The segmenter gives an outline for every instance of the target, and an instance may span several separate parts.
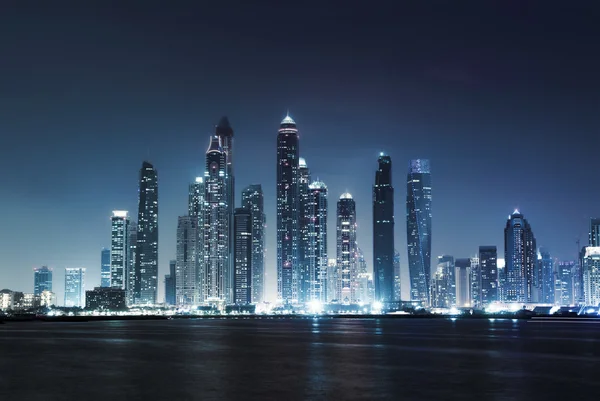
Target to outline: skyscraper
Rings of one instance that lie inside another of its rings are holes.
[[[600,247],[587,247],[584,255],[583,262],[584,301],[586,305],[591,305],[596,306],[600,305]]]
[[[399,251],[395,250],[394,253],[394,299],[400,302],[401,298],[401,272],[400,259],[400,255]]]
[[[175,304],[179,306],[193,306],[199,304],[199,285],[197,269],[198,265],[196,260],[197,252],[197,219],[192,216],[179,216],[177,228],[176,258],[175,279]]]
[[[554,303],[554,262],[547,249],[541,247],[539,250],[535,269],[534,270],[536,276],[534,279],[534,283],[536,287],[537,297],[537,302],[552,304]]]
[[[305,293],[305,302],[319,301],[324,303],[328,300],[327,269],[328,260],[327,255],[327,187],[323,182],[315,181],[309,185],[305,211],[305,216],[307,223],[307,235],[304,256],[304,261],[306,266],[305,281],[304,285]]]
[[[234,216],[234,286],[233,290],[234,296],[234,303],[237,305],[246,305],[252,303],[252,252],[253,248],[252,237],[252,214],[250,210],[242,208],[236,208]]]
[[[46,266],[42,266],[42,267],[34,269],[34,296],[41,296],[42,292],[47,291],[52,292],[52,278],[53,274],[52,270]]]
[[[110,286],[125,290],[127,286],[127,280],[129,248],[128,234],[130,222],[127,211],[113,211],[111,219],[111,279]]]
[[[449,255],[443,255],[438,257],[438,261],[436,271],[432,278],[431,287],[431,303],[433,307],[444,308],[449,308],[456,305],[456,293],[454,257]]]
[[[477,255],[470,259],[470,275],[469,279],[470,285],[470,306],[477,308],[482,308],[481,279],[481,271],[480,267],[479,256]]]
[[[298,264],[299,268],[297,284],[298,290],[298,302],[303,303],[311,300],[308,295],[311,285],[310,283],[311,279],[309,271],[309,262],[307,258],[309,243],[309,221],[310,217],[309,213],[309,185],[311,180],[310,171],[304,158],[299,157],[298,182],[298,210],[299,220],[298,229],[299,233],[298,260]]]
[[[250,211],[252,219],[252,259],[251,263],[252,271],[252,303],[258,303],[263,302],[264,298],[265,264],[264,266],[265,250],[265,234],[266,216],[264,212],[264,195],[260,184],[256,184],[246,187],[242,192],[242,207]]]
[[[516,209],[513,214],[509,216],[505,229],[505,275],[503,293],[505,302],[516,302],[520,303],[533,302],[533,275],[537,259],[536,256],[536,241],[530,225],[521,213]]]
[[[64,303],[66,307],[85,307],[85,268],[65,268],[65,280]]]
[[[558,281],[557,286],[559,290],[559,300],[557,300],[559,305],[568,306],[574,304],[574,288],[573,275],[577,262],[573,261],[558,261],[557,276],[558,274],[557,281]]]
[[[390,157],[381,152],[378,161],[378,169],[375,174],[375,183],[373,187],[373,273],[375,288],[375,299],[380,302],[393,301],[397,299],[394,289],[394,205],[392,179],[392,163]]]
[[[591,218],[590,221],[589,242],[589,246],[594,247],[600,247],[600,218]]]
[[[327,292],[328,302],[339,301],[340,294],[338,293],[340,286],[338,285],[339,281],[339,271],[336,258],[329,258],[327,264]]]
[[[111,260],[110,253],[110,249],[102,248],[101,253],[101,287],[110,287],[111,270],[110,268]]]
[[[494,302],[499,301],[498,292],[498,279],[497,256],[497,250],[496,246],[479,246],[479,267],[480,277],[481,299],[481,303],[484,307]]]
[[[337,204],[337,266],[339,273],[338,291],[339,297],[339,301],[345,303],[354,303],[358,301],[358,270],[357,261],[358,251],[356,239],[356,232],[357,228],[356,217],[356,206],[351,194],[346,192],[342,194]]]
[[[466,307],[471,306],[470,291],[470,277],[471,259],[467,258],[455,259],[456,283],[456,289],[457,307]]]
[[[125,288],[128,307],[136,304],[136,292],[135,292],[137,276],[136,275],[136,261],[137,247],[138,227],[136,221],[130,221],[127,231],[127,254],[126,275],[127,279]]]
[[[153,165],[146,161],[144,161],[140,170],[139,190],[137,240],[135,263],[135,277],[134,300],[135,304],[154,305],[157,301],[158,267],[158,191],[157,172]]]
[[[298,260],[299,234],[299,199],[298,186],[299,164],[299,139],[296,124],[288,114],[282,121],[278,132],[277,143],[277,186],[276,190],[277,202],[277,284],[278,300],[285,303],[293,303],[298,301],[298,289],[297,283],[299,272]]]
[[[431,274],[431,237],[432,233],[431,194],[430,160],[422,159],[417,159],[410,162],[407,181],[407,207],[406,211],[407,219],[407,236],[408,258],[411,286],[411,299],[429,305],[429,286]]]
[[[357,248],[358,257],[357,261],[358,265],[358,293],[357,297],[359,302],[366,303],[372,303],[372,292],[374,293],[371,288],[372,284],[372,275],[367,272],[367,263],[364,254],[360,248]]]
[[[197,234],[195,251],[196,269],[197,302],[199,303],[203,302],[204,298],[203,294],[204,284],[203,286],[204,278],[204,232],[205,228],[204,223],[204,210],[205,188],[203,177],[196,177],[195,181],[189,186],[188,205],[188,215],[195,221]]]
[[[232,290],[231,286],[232,278],[230,270],[230,243],[229,214],[230,208],[227,202],[226,171],[226,156],[221,146],[221,140],[219,136],[212,136],[211,141],[206,153],[206,162],[205,183],[203,244],[204,250],[203,298],[204,302],[230,303],[232,299]]]
[[[165,275],[165,303],[168,305],[176,305],[176,260],[169,260],[169,274]]]

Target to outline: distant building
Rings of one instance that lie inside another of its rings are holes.
[[[176,260],[169,260],[169,274],[165,275],[165,303],[168,305],[176,305]]]
[[[590,221],[589,242],[589,246],[594,247],[600,247],[600,218],[591,218]]]
[[[197,237],[196,240],[196,249],[194,257],[196,261],[197,283],[197,289],[198,303],[202,303],[204,299],[204,295],[203,292],[204,288],[203,284],[204,280],[204,233],[205,229],[204,222],[204,210],[205,188],[203,177],[196,177],[194,182],[189,185],[188,210],[188,215],[195,221]],[[175,275],[172,275],[172,285],[175,286]],[[172,304],[176,304],[174,300]]]
[[[394,299],[400,302],[401,298],[401,274],[400,255],[399,251],[395,250],[394,253]]]
[[[111,273],[111,260],[110,249],[102,248],[101,253],[101,287],[110,287]]]
[[[343,193],[337,204],[337,266],[339,274],[337,297],[340,302],[347,303],[356,303],[358,299],[358,281],[357,283],[358,269],[357,263],[358,249],[356,239],[356,232],[357,228],[356,217],[356,205],[350,193]]]
[[[559,298],[556,303],[563,306],[567,306],[574,305],[574,289],[573,276],[577,262],[573,261],[559,261],[557,268],[557,282],[558,296]]]
[[[56,305],[56,296],[54,292],[48,290],[44,290],[40,295],[40,305],[48,307]]]
[[[125,286],[127,298],[127,304],[131,306],[137,304],[136,293],[136,286],[136,282],[139,283],[139,278],[136,272],[136,265],[138,245],[138,226],[135,221],[131,221],[127,229],[127,260],[125,277],[126,275],[126,286]]]
[[[491,303],[499,301],[498,290],[498,278],[497,255],[497,250],[496,246],[479,246],[479,264],[481,305],[484,307],[490,305]]]
[[[435,274],[433,276],[430,288],[431,288],[431,306],[438,308],[450,308],[456,305],[456,293],[455,272],[454,257],[447,255],[438,257],[438,262]]]
[[[517,209],[513,214],[509,216],[505,229],[505,276],[503,294],[506,302],[513,303],[527,303],[534,302],[533,285],[534,283],[533,276],[537,261],[536,252],[536,240],[528,222]]]
[[[600,305],[600,247],[587,247],[583,260],[584,301],[586,305],[591,305],[596,306]]]
[[[554,262],[549,253],[545,248],[540,248],[539,250],[535,272],[534,280],[534,284],[537,294],[537,301],[541,303],[552,304],[554,303]]]
[[[469,283],[470,281],[470,303],[472,307],[477,308],[482,308],[481,280],[481,273],[479,257],[478,255],[471,258]]]
[[[431,204],[432,196],[430,166],[429,160],[423,159],[417,159],[410,162],[407,180],[407,199],[406,204],[408,260],[411,285],[411,300],[419,301],[425,305],[429,305],[429,287],[431,280],[431,246],[432,224]]]
[[[235,305],[249,305],[252,301],[252,248],[252,226],[253,228],[251,211],[243,208],[236,208],[234,215],[234,301]]]
[[[110,286],[115,288],[126,289],[127,283],[127,275],[129,263],[129,240],[128,238],[130,222],[127,211],[113,211],[111,219],[111,249],[110,253],[111,259],[111,275]]]
[[[308,258],[310,238],[309,227],[309,206],[309,187],[311,179],[310,171],[304,158],[299,157],[298,182],[298,229],[300,237],[298,247],[298,275],[297,280],[292,280],[297,283],[297,299],[300,304],[310,301],[309,293],[311,286],[311,282],[309,262]]]
[[[94,290],[86,291],[86,308],[93,310],[122,310],[126,309],[126,293],[124,289],[113,287],[106,288],[104,287],[95,287]]]
[[[261,184],[252,184],[242,190],[242,207],[251,211],[252,219],[252,303],[260,303],[264,301],[265,261],[265,253],[266,249],[265,244],[266,216],[264,212],[264,196]]]
[[[328,258],[327,273],[327,279],[328,277],[327,284],[328,288],[327,290],[328,302],[338,301],[339,297],[338,291],[339,273],[337,263],[337,258]]]
[[[199,294],[200,276],[197,270],[198,265],[196,260],[197,252],[197,241],[198,237],[197,230],[197,218],[192,216],[179,216],[177,228],[176,259],[176,270],[175,275],[176,297],[175,304],[179,306],[192,306],[200,304]]]
[[[375,286],[375,299],[379,302],[390,302],[398,299],[395,289],[395,274],[394,223],[394,190],[392,184],[392,164],[390,156],[380,153],[378,160],[378,168],[375,174],[375,182],[373,186],[373,278]]]
[[[52,279],[53,273],[52,269],[51,269],[46,266],[42,266],[42,267],[34,269],[34,294],[39,296],[45,291],[52,291]]]
[[[6,289],[2,289],[4,290],[0,290],[0,310],[4,310],[2,311],[8,310],[13,308],[13,306],[14,292],[10,290]]]
[[[470,280],[471,258],[464,258],[455,260],[456,284],[457,307],[466,307],[471,306],[470,291]]]
[[[85,268],[65,268],[65,279],[64,302],[65,307],[84,307],[85,303]]]
[[[304,296],[305,302],[309,302],[318,301],[322,303],[326,303],[328,298],[328,286],[327,265],[328,261],[327,244],[327,210],[328,206],[327,193],[327,187],[323,182],[315,181],[308,186],[308,193],[304,215],[307,221],[306,228],[307,234],[303,253],[304,263],[306,270],[304,277],[305,281],[304,288],[305,293]]]

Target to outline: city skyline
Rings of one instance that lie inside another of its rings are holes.
[[[531,31],[530,17],[523,15],[502,35],[491,35],[495,25],[479,26],[477,38],[447,29],[452,25],[475,24],[458,11],[444,9],[426,20],[436,28],[428,34],[444,36],[443,45],[429,43],[418,23],[401,24],[383,11],[376,11],[392,32],[415,39],[415,44],[395,43],[377,27],[366,26],[363,33],[341,40],[328,26],[305,10],[290,14],[289,26],[302,28],[308,20],[315,23],[311,35],[321,36],[323,47],[313,48],[291,31],[280,37],[258,40],[257,47],[274,55],[239,66],[239,55],[246,51],[242,45],[225,53],[218,44],[237,42],[250,23],[233,12],[237,25],[227,32],[192,9],[189,19],[206,22],[185,31],[174,12],[149,6],[125,24],[110,12],[100,15],[75,7],[72,12],[82,24],[66,20],[59,8],[45,11],[58,22],[59,30],[42,30],[35,16],[5,12],[0,18],[16,18],[17,23],[6,23],[16,39],[1,70],[13,79],[5,86],[8,100],[0,124],[3,140],[0,175],[8,192],[1,205],[10,212],[0,234],[8,252],[0,265],[0,286],[31,291],[32,268],[49,264],[58,274],[65,267],[86,266],[88,287],[99,285],[99,250],[110,245],[110,211],[127,209],[135,220],[137,175],[140,163],[147,158],[160,172],[161,198],[159,261],[159,281],[168,271],[168,260],[175,258],[176,217],[185,213],[187,184],[203,174],[202,156],[208,134],[220,115],[227,114],[236,128],[236,189],[260,182],[264,189],[267,220],[266,263],[268,299],[273,300],[275,248],[274,141],[278,124],[289,106],[301,132],[302,152],[315,176],[326,183],[332,200],[347,190],[357,199],[358,242],[372,270],[371,190],[374,161],[381,150],[393,157],[395,173],[395,248],[400,251],[403,295],[407,289],[403,174],[409,160],[422,157],[432,160],[434,232],[431,258],[448,253],[459,259],[476,255],[479,245],[496,245],[503,254],[502,228],[507,214],[517,206],[534,226],[538,243],[561,260],[577,259],[576,239],[586,245],[590,217],[598,217],[598,189],[573,171],[594,171],[592,139],[597,131],[595,112],[598,61],[588,53],[597,36],[584,34],[586,24],[575,24],[565,35],[550,31],[543,38]],[[106,31],[105,26],[125,27],[131,24],[145,30],[154,40],[152,47],[126,31],[112,50],[90,51],[81,39]],[[15,51],[32,46],[32,53],[53,49],[43,69],[33,56]],[[344,40],[365,41],[370,49],[355,59]],[[186,45],[202,38],[205,29],[216,36],[215,45],[201,43],[196,54]],[[361,10],[324,6],[349,19],[359,17]],[[227,68],[207,66],[200,61],[208,54],[221,59]],[[136,45],[145,62],[127,56],[127,44]],[[401,17],[424,22],[417,5]],[[259,7],[266,23],[283,12]],[[54,286],[60,295],[64,279],[56,276]],[[570,58],[571,65],[560,63],[555,54]],[[282,65],[278,61],[289,56],[298,62]],[[36,233],[23,229],[32,223],[40,226]],[[543,17],[552,22],[559,18],[548,11]],[[529,58],[526,48],[534,48],[537,57]],[[47,181],[38,173],[42,169],[53,178]],[[507,161],[514,157],[522,161],[516,167]],[[216,7],[214,15],[224,15],[225,9]],[[295,58],[297,51],[304,51],[307,58]],[[67,63],[75,52],[83,57]],[[481,21],[495,20],[484,12]],[[482,48],[479,37],[490,41]],[[155,58],[161,51],[171,57]],[[333,249],[329,234],[328,254]],[[501,45],[517,43],[516,49]],[[47,201],[34,195],[41,192]]]

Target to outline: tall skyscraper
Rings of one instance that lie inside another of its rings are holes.
[[[375,174],[375,183],[373,187],[373,275],[375,287],[375,297],[377,301],[382,302],[394,301],[396,298],[394,290],[394,205],[392,179],[392,163],[390,157],[381,152],[378,161],[378,168]]]
[[[102,248],[101,253],[101,287],[110,287],[111,271],[111,267],[110,269],[111,262],[110,249]]]
[[[370,287],[374,286],[372,282],[372,275],[367,272],[367,263],[364,254],[360,248],[357,248],[358,257],[357,261],[358,265],[358,293],[357,297],[359,302],[366,303],[372,303],[373,301],[372,296],[375,290]]]
[[[158,268],[158,191],[157,172],[153,165],[144,160],[140,173],[138,205],[138,222],[137,243],[135,261],[135,276],[134,301],[136,304],[153,305],[157,302]]]
[[[358,251],[356,239],[356,232],[357,228],[356,217],[356,205],[351,194],[346,192],[342,194],[337,204],[337,265],[339,273],[339,279],[338,288],[339,300],[344,303],[354,303],[358,301],[358,270],[357,261]]]
[[[407,181],[407,203],[406,201],[408,258],[411,286],[411,299],[429,305],[429,286],[431,274],[431,246],[432,224],[431,201],[432,196],[431,185],[430,164],[428,159],[417,159],[410,162]]]
[[[600,247],[600,218],[591,218],[590,221],[589,242],[589,246],[594,247]]]
[[[226,162],[226,156],[221,146],[221,140],[219,136],[213,136],[206,154],[205,190],[204,207],[204,237],[203,242],[204,248],[203,301],[207,302],[228,303],[232,302],[232,284],[233,278],[230,271],[230,243],[229,214],[230,208],[227,203]]]
[[[52,279],[53,273],[52,269],[51,269],[46,266],[42,266],[42,267],[34,269],[34,296],[41,296],[42,292],[47,291],[52,292]]]
[[[252,219],[252,259],[251,263],[252,271],[252,303],[260,303],[264,301],[265,263],[264,265],[265,255],[265,236],[266,216],[264,212],[264,197],[262,188],[260,184],[256,184],[246,187],[242,192],[242,207],[250,211]]]
[[[175,303],[179,306],[193,306],[200,304],[199,295],[199,284],[197,268],[198,266],[196,259],[197,253],[197,219],[192,216],[179,216],[177,228],[176,261],[175,284],[176,288],[175,295],[176,299]]]
[[[215,134],[220,140],[221,147],[225,161],[225,178],[224,182],[225,190],[225,202],[227,206],[227,213],[228,241],[229,241],[227,249],[229,253],[227,260],[228,265],[226,268],[227,277],[225,277],[226,294],[225,298],[228,304],[233,301],[233,276],[234,270],[233,268],[234,258],[233,254],[234,250],[234,236],[233,232],[234,228],[235,189],[234,168],[234,132],[227,117],[223,116],[215,128]]]
[[[329,258],[327,266],[327,290],[328,302],[337,301],[339,300],[340,295],[338,291],[340,287],[338,286],[339,280],[339,272],[336,258]]]
[[[165,303],[168,305],[176,305],[176,260],[169,260],[169,274],[165,275]]]
[[[455,259],[456,283],[456,289],[457,307],[467,307],[471,306],[470,289],[470,278],[471,260],[472,259],[468,258]]]
[[[298,205],[299,223],[298,228],[300,239],[298,249],[298,259],[299,273],[297,282],[298,292],[298,302],[303,303],[311,300],[308,295],[311,285],[310,283],[311,279],[309,271],[308,249],[310,240],[309,227],[310,212],[309,209],[309,185],[311,180],[310,171],[304,158],[299,157],[298,182],[298,197],[299,195]]]
[[[129,258],[129,242],[128,237],[130,220],[127,211],[113,211],[111,219],[111,279],[110,286],[125,290],[127,286],[127,277]]]
[[[587,247],[584,255],[583,262],[584,301],[586,305],[591,305],[596,306],[600,305],[600,247]]]
[[[234,216],[234,286],[233,290],[234,296],[234,303],[237,305],[246,305],[252,303],[252,252],[253,248],[252,237],[252,230],[253,224],[251,211],[243,208],[236,208]]]
[[[534,282],[537,294],[537,302],[549,304],[554,304],[554,262],[546,248],[541,247],[539,250],[536,264]]]
[[[394,299],[400,302],[401,298],[401,272],[400,259],[400,255],[399,251],[395,250],[394,253]]]
[[[557,303],[560,305],[566,306],[573,305],[575,301],[574,298],[574,287],[573,276],[576,266],[577,262],[573,261],[558,261],[557,276],[557,286],[559,290],[559,299]]]
[[[481,303],[484,307],[494,302],[499,301],[498,292],[498,279],[497,256],[497,250],[496,246],[479,246],[479,261],[480,283]]]
[[[455,271],[454,257],[449,255],[443,255],[438,257],[438,261],[436,271],[432,278],[431,287],[431,294],[432,306],[440,308],[449,308],[456,305],[456,294]]]
[[[470,267],[470,275],[469,279],[470,285],[470,306],[477,308],[482,308],[481,279],[481,268],[478,254],[470,259],[471,262]]]
[[[298,187],[299,165],[299,139],[296,124],[288,114],[282,121],[278,132],[277,143],[277,186],[276,190],[277,202],[277,284],[278,300],[285,303],[294,303],[298,301],[298,287],[297,282],[299,273],[298,258],[298,249],[300,240],[299,233],[299,198]]]
[[[197,289],[197,302],[200,303],[204,300],[203,292],[204,286],[203,284],[204,280],[204,232],[205,228],[204,223],[204,210],[205,188],[203,177],[196,177],[195,181],[189,186],[188,205],[188,215],[195,221],[197,234],[195,252],[197,281],[196,285]]]
[[[136,262],[138,230],[137,222],[133,221],[130,221],[127,231],[127,254],[126,275],[127,279],[125,288],[128,307],[136,304],[136,281],[138,276],[136,276]]]
[[[323,182],[315,181],[309,185],[305,211],[307,238],[303,257],[306,266],[306,270],[304,287],[305,291],[305,302],[318,301],[323,303],[327,302],[328,296],[327,292],[328,288],[327,281],[327,265],[328,261],[327,254],[327,187]]]
[[[65,268],[65,279],[64,302],[65,307],[85,307],[85,268]]]
[[[513,214],[509,216],[505,229],[505,274],[503,294],[506,302],[516,302],[520,303],[533,302],[533,275],[537,260],[536,253],[536,241],[530,225],[521,213],[516,209]]]

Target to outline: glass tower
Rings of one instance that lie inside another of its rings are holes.
[[[113,211],[111,219],[111,275],[110,286],[121,289],[126,289],[127,285],[127,277],[129,258],[129,241],[128,237],[130,220],[127,211]]]
[[[197,302],[202,304],[203,298],[203,290],[204,258],[203,254],[204,250],[204,246],[203,242],[204,238],[204,207],[205,187],[203,177],[196,177],[195,181],[189,185],[188,204],[188,215],[194,220],[196,227],[196,237],[195,255],[194,257],[196,261],[196,278]]]
[[[175,295],[176,299],[175,304],[178,306],[193,306],[199,304],[199,293],[198,289],[199,285],[197,270],[198,265],[196,260],[197,254],[197,219],[193,216],[179,216],[177,228],[176,261],[175,284],[176,288]]]
[[[559,261],[557,268],[557,286],[560,299],[556,303],[563,306],[569,306],[575,304],[574,291],[574,282],[573,277],[576,267],[577,262],[573,261]]]
[[[252,260],[251,264],[252,272],[252,282],[251,286],[252,290],[252,303],[261,303],[264,299],[264,273],[265,267],[264,263],[265,251],[265,234],[266,216],[264,212],[264,197],[262,188],[260,184],[254,184],[245,188],[242,192],[242,207],[250,211],[252,219]]]
[[[305,277],[305,286],[306,291],[305,302],[312,302],[317,301],[322,303],[326,303],[328,299],[327,266],[328,261],[327,256],[327,187],[323,182],[317,181],[309,184],[306,212],[308,232],[304,256],[307,269]]]
[[[394,201],[393,196],[394,192],[392,184],[392,164],[390,156],[381,153],[378,159],[378,169],[375,174],[375,183],[373,187],[373,261],[375,292],[375,299],[380,302],[386,302],[398,300],[394,290],[395,283],[394,264]]]
[[[299,236],[299,198],[298,187],[299,165],[299,139],[296,124],[288,114],[281,122],[277,139],[277,186],[276,190],[277,202],[277,290],[278,300],[285,303],[294,303],[298,301],[298,287],[297,283],[299,272],[298,260]]]
[[[594,247],[600,247],[600,218],[591,218],[590,221],[589,244],[589,246]]]
[[[431,235],[432,225],[431,202],[431,180],[429,159],[417,159],[410,162],[407,180],[407,200],[406,204],[408,261],[411,284],[411,300],[419,301],[426,305],[429,305],[429,288],[431,273]]]
[[[165,303],[168,305],[176,305],[176,260],[169,260],[169,274],[165,275]]]
[[[34,269],[34,296],[41,296],[42,292],[47,291],[52,292],[52,277],[53,273],[51,269],[46,266],[42,266],[42,267]]]
[[[64,304],[67,307],[85,307],[85,285],[84,281],[86,268],[65,268],[65,281]]]
[[[358,283],[358,250],[356,238],[357,223],[356,222],[356,205],[350,193],[345,193],[341,195],[337,205],[337,266],[339,278],[338,281],[338,300],[343,303],[357,303],[359,298]]]
[[[505,267],[504,271],[505,277],[503,281],[504,287],[502,290],[505,302],[513,302],[522,303],[533,302],[533,276],[537,261],[536,252],[536,241],[530,225],[521,213],[516,209],[513,214],[509,216],[505,229]]]
[[[101,287],[110,287],[110,283],[111,273],[110,266],[111,262],[110,249],[103,248],[101,251]]]
[[[583,272],[584,294],[584,301],[586,305],[591,305],[596,306],[600,305],[600,247],[586,247],[583,259]]]
[[[298,207],[299,221],[298,229],[300,238],[298,249],[298,258],[299,274],[297,282],[298,284],[298,302],[303,303],[310,300],[308,293],[311,288],[311,279],[309,271],[308,249],[310,241],[309,224],[310,214],[309,207],[309,185],[311,180],[310,171],[304,158],[299,157],[298,182],[298,189],[299,203]]]
[[[550,304],[554,304],[554,262],[549,253],[545,248],[541,247],[538,253],[537,263],[535,272],[537,276],[534,278],[534,282],[537,292],[537,301],[543,303]]]
[[[253,247],[252,238],[252,214],[250,210],[242,208],[236,208],[234,216],[234,286],[233,290],[234,294],[234,303],[237,305],[249,305],[252,301],[252,251]]]
[[[498,279],[497,256],[497,250],[496,246],[479,246],[479,273],[481,304],[484,307],[499,300],[498,293]]]

